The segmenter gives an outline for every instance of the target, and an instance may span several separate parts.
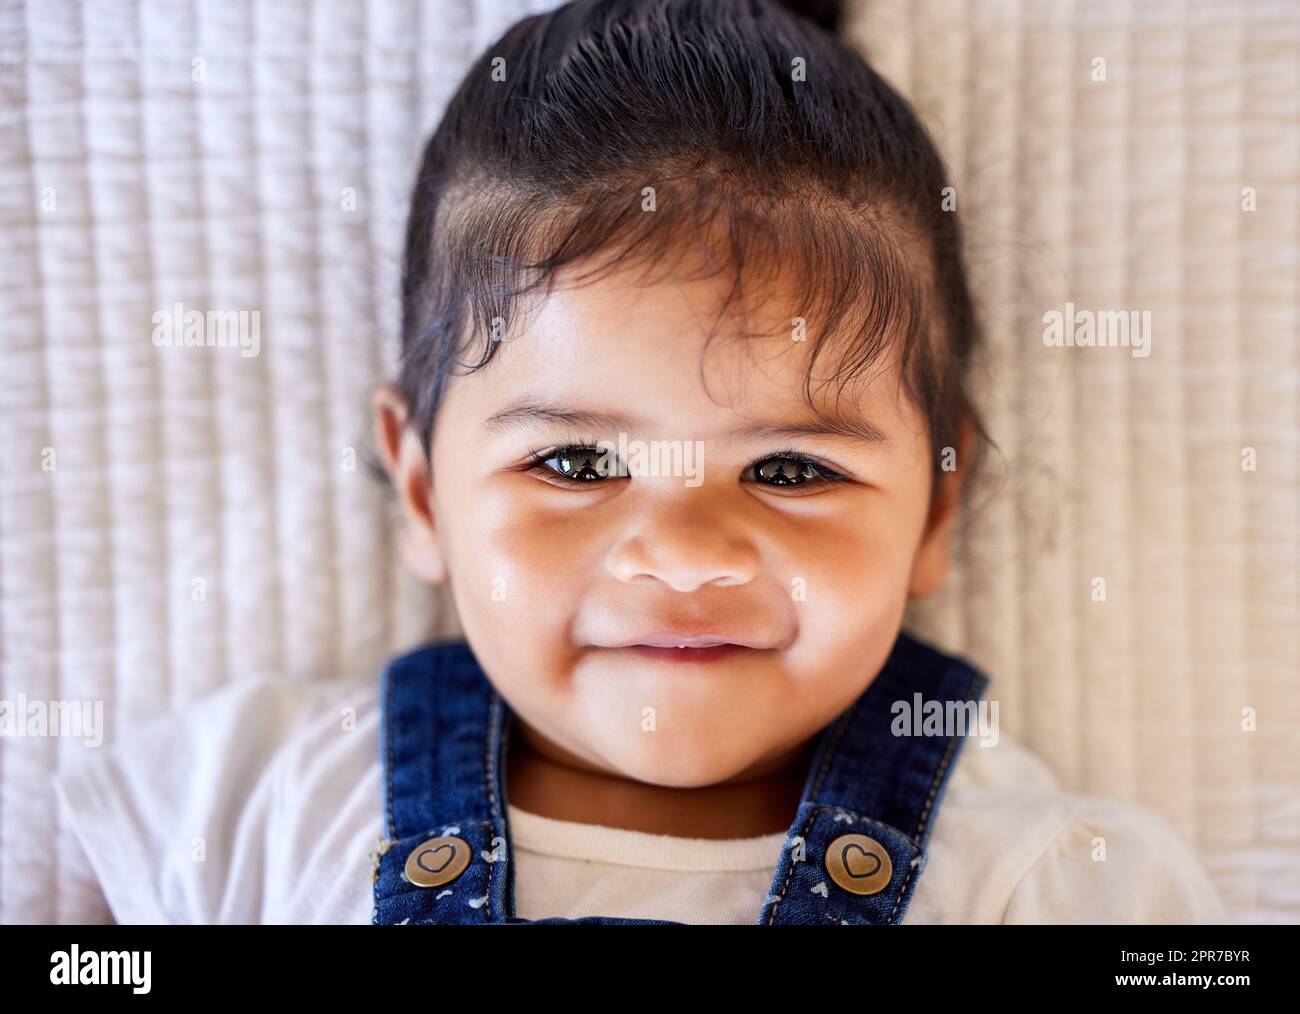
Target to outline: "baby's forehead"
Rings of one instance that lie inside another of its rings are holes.
[[[861,330],[863,319],[879,301],[879,294],[868,297],[862,313],[805,277],[770,267],[759,270],[747,267],[740,274],[734,269],[715,269],[704,275],[697,269],[618,270],[580,277],[566,271],[557,276],[546,291],[521,300],[516,317],[503,323],[506,339],[530,345],[534,356],[572,357],[579,348],[586,355],[596,346],[606,354],[666,359],[679,369],[695,368],[697,357],[682,356],[693,348],[710,356],[742,354],[758,361],[820,359],[829,369],[833,361],[866,351],[881,359],[904,333],[904,318],[874,329],[877,347],[865,350]]]
[[[701,344],[715,335],[729,338],[775,336],[793,345],[800,337],[794,334],[801,302],[796,295],[754,285],[732,288],[725,280],[664,273],[650,279],[622,272],[578,284],[562,283],[534,302],[519,322],[518,334],[539,340],[556,352],[561,352],[567,339],[613,339],[623,335],[634,336],[647,351],[681,352],[682,342],[694,340]]]
[[[843,350],[830,344],[815,358],[813,343],[801,322],[773,306],[781,299],[751,300],[749,313],[739,311],[735,301],[723,309],[718,287],[702,280],[668,276],[650,280],[613,275],[580,285],[559,286],[534,302],[525,319],[516,322],[484,371],[456,380],[449,391],[449,410],[453,398],[472,410],[487,431],[564,425],[602,434],[680,429],[715,434],[806,426],[811,433],[820,428],[868,439],[880,437],[882,429],[871,417],[890,411],[886,400],[899,382],[897,357],[884,356],[870,371],[846,380],[842,368]],[[461,383],[463,398],[454,398]]]

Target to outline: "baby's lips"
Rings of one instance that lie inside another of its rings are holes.
[[[761,649],[770,647],[765,638],[746,632],[735,631],[667,629],[660,628],[648,632],[636,634],[607,647],[628,647],[637,645],[669,648],[686,647],[697,648],[730,645]]]

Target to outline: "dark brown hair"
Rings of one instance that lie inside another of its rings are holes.
[[[423,153],[408,221],[402,285],[402,356],[397,382],[428,455],[439,405],[453,370],[479,370],[497,353],[501,338],[527,312],[525,296],[548,284],[562,267],[587,261],[589,278],[620,263],[681,264],[673,255],[694,244],[710,264],[735,271],[734,297],[744,276],[793,278],[801,288],[789,316],[804,317],[812,343],[805,398],[816,362],[847,320],[832,377],[843,382],[860,375],[897,341],[906,389],[927,416],[937,476],[942,447],[959,447],[962,426],[972,427],[976,457],[988,439],[966,386],[979,335],[962,255],[959,217],[943,203],[948,177],[931,138],[910,106],[861,57],[821,27],[835,25],[837,5],[817,2],[806,18],[771,0],[579,0],[517,22],[481,54],[464,78]],[[654,211],[646,211],[646,188],[653,188]]]

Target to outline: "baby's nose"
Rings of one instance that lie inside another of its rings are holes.
[[[607,556],[607,566],[611,574],[625,583],[643,583],[652,578],[680,592],[690,592],[711,584],[721,586],[743,585],[754,579],[759,569],[761,557],[758,548],[746,534],[723,520],[701,512],[698,505],[681,504],[658,508],[645,516],[635,530],[617,543]]]

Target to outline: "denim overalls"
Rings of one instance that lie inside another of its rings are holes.
[[[950,710],[949,701],[972,712],[990,681],[968,664],[901,632],[883,669],[861,696],[821,732],[802,794],[757,921],[761,924],[901,924],[925,864],[925,846],[963,738],[960,725],[955,734],[895,735],[895,702]],[[430,645],[390,661],[382,676],[381,748],[385,790],[385,840],[375,854],[373,924],[675,923],[670,920],[592,916],[530,920],[516,916],[504,771],[513,713],[491,685],[465,641]]]

